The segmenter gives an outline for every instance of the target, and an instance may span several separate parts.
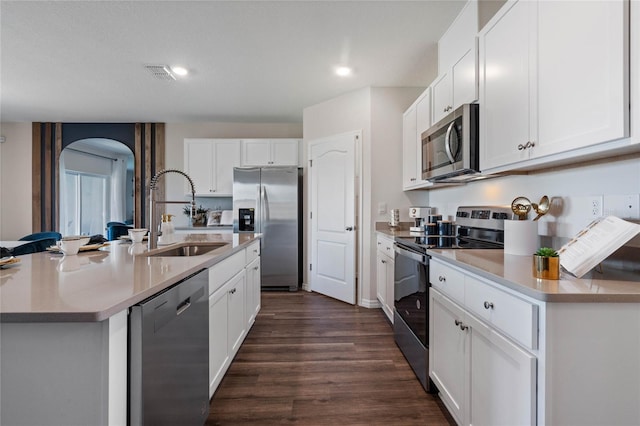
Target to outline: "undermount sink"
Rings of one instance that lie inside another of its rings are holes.
[[[226,246],[230,243],[222,242],[213,242],[209,243],[201,242],[196,243],[182,243],[179,245],[155,250],[142,254],[143,256],[152,257],[175,257],[196,256],[201,255]]]

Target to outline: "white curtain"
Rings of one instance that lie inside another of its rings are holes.
[[[110,216],[109,221],[117,221],[124,222],[126,219],[126,200],[127,194],[126,187],[127,165],[126,157],[117,157],[116,161],[112,161],[112,166],[110,194]]]

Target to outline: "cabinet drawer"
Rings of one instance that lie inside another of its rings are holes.
[[[465,277],[463,273],[457,270],[437,261],[432,258],[429,263],[429,279],[432,286],[459,303],[464,304],[465,298]]]
[[[213,266],[209,270],[209,293],[210,295],[245,267],[245,256],[244,251],[241,251]]]
[[[384,253],[388,256],[392,258],[394,257],[394,248],[393,246],[394,242],[393,240],[383,236],[379,235],[377,237],[377,249]]]
[[[256,259],[260,256],[260,244],[259,240],[254,243],[253,243],[248,247],[246,249],[246,263],[247,265]]]
[[[538,313],[537,306],[513,295],[493,287],[469,276],[465,276],[465,305],[470,311],[489,324],[502,331],[509,336],[526,347],[533,349],[537,349],[537,333]]]

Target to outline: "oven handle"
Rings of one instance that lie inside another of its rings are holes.
[[[397,254],[403,256],[407,257],[413,260],[417,261],[422,264],[425,265],[427,264],[427,260],[426,256],[409,250],[405,249],[401,247],[396,244],[394,244],[394,249]]]

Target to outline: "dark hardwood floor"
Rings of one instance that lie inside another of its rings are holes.
[[[381,310],[352,306],[315,293],[293,292],[263,292],[261,312],[211,401],[210,412],[206,425],[235,425],[239,424],[268,425],[296,424],[302,425],[455,425],[437,396],[425,393],[402,354],[394,343],[392,329]]]

